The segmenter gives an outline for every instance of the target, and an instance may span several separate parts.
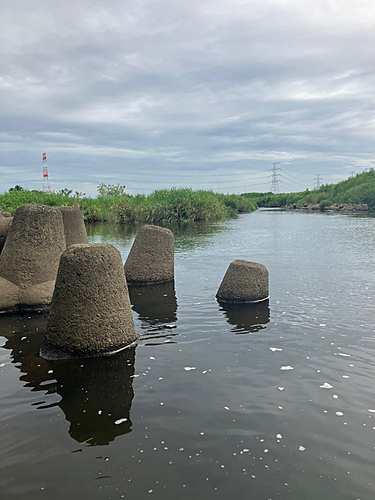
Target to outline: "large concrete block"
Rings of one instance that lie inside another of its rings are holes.
[[[0,310],[26,310],[43,308],[49,304],[52,298],[52,294],[60,257],[65,248],[64,228],[62,214],[57,208],[40,205],[23,205],[16,210],[15,215],[7,236],[3,250],[0,255],[0,276],[4,281],[0,293]],[[8,283],[18,287],[18,303],[10,307],[9,304],[14,302],[15,291]],[[8,297],[8,292],[13,298]]]
[[[70,206],[61,206],[63,207],[58,207],[62,214],[63,218],[65,239],[67,248],[73,244],[77,244],[88,243],[88,240],[83,217],[82,212],[78,208]]]
[[[174,238],[172,232],[168,229],[152,225],[143,225],[139,231],[134,242],[124,266],[126,276],[128,284],[147,284],[168,282],[174,280]]]
[[[61,256],[59,268],[44,340],[41,350],[41,355],[47,359],[55,359],[89,357],[101,356],[113,353],[133,343],[138,337],[135,331],[125,275],[122,264],[121,254],[116,248],[108,244],[77,244],[69,247]]]
[[[268,276],[268,271],[264,265],[252,262],[241,260],[235,260],[229,266],[218,290],[216,297],[219,302],[238,303],[249,303],[264,300],[269,297]]]
[[[2,250],[9,230],[12,224],[13,218],[10,213],[4,211],[0,211],[0,254]]]

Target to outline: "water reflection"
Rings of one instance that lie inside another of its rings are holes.
[[[147,326],[155,326],[165,324],[169,326],[177,321],[177,303],[174,280],[172,282],[150,285],[133,285],[129,286],[129,290],[130,300],[134,311],[138,313],[140,320],[145,322]]]
[[[227,304],[221,303],[220,305],[227,319],[228,323],[235,327],[230,330],[237,334],[244,334],[256,332],[264,328],[267,323],[270,321],[269,299],[263,301],[251,304]]]
[[[38,355],[44,335],[46,318],[31,317],[26,329],[21,329],[22,318],[15,322],[12,327],[21,326],[8,336],[4,331],[7,340],[3,348],[11,350],[12,361],[22,373],[20,380],[33,392],[42,392],[46,397],[39,398],[32,404],[41,410],[59,405],[70,425],[69,435],[80,444],[86,443],[90,445],[106,445],[119,436],[131,431],[130,411],[134,393],[132,385],[134,376],[135,348],[126,349],[110,357],[57,361],[46,361]],[[59,397],[53,399],[53,393]],[[23,324],[27,321],[24,317]]]
[[[221,232],[229,230],[227,221],[220,221],[210,222],[200,221],[198,222],[185,222],[170,224],[157,224],[171,230],[175,239],[175,251],[179,252],[201,248],[208,246],[213,243],[213,236]],[[103,242],[122,245],[125,241],[129,246],[144,223],[132,224],[113,224],[98,222],[91,222],[85,224],[87,234],[90,242]]]
[[[65,414],[67,420],[71,423],[69,431],[70,436],[80,443],[86,442],[92,445],[105,445],[114,440],[117,436],[125,434],[131,431],[130,409],[134,395],[132,384],[134,373],[135,347],[109,357],[96,359],[72,360],[52,363],[55,378],[57,382],[56,392],[61,396],[61,400],[58,404]]]

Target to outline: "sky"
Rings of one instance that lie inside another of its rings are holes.
[[[286,192],[314,189],[318,184],[335,183],[375,166],[375,2],[371,0],[162,0],[31,0],[0,0],[0,194],[17,184],[28,189],[43,189],[42,153],[46,152],[51,190],[67,188],[95,197],[99,183],[125,185],[128,194],[149,193],[156,189],[187,187],[229,193],[271,191],[272,169],[276,167],[274,190]]]

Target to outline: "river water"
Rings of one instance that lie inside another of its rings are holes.
[[[141,340],[135,348],[104,359],[48,362],[38,356],[46,323],[46,315],[0,315],[1,445],[1,499],[138,499],[177,500],[198,499],[307,500],[366,500],[375,498],[374,472],[375,458],[375,218],[352,214],[283,212],[275,210],[262,210],[227,221],[172,227],[175,237],[175,285],[130,290],[135,324]],[[225,310],[215,302],[215,294],[229,264],[237,258],[265,264],[270,274],[270,300],[256,306]],[[136,228],[102,225],[88,225],[89,241],[114,243],[125,260],[135,236]]]

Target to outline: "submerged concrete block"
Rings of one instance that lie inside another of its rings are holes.
[[[77,244],[69,247],[61,256],[59,268],[44,340],[40,353],[45,359],[60,359],[101,356],[113,353],[133,343],[138,337],[134,326],[127,285],[120,252],[110,244]]]
[[[51,302],[60,256],[66,247],[65,242],[63,220],[61,212],[57,208],[40,205],[23,205],[16,210],[15,215],[7,236],[3,250],[0,255],[0,278],[2,278],[2,285],[0,289],[0,311],[7,310],[26,310],[44,308]],[[18,289],[18,296],[17,303],[15,303],[15,285]]]
[[[78,208],[70,206],[62,206],[58,207],[63,217],[65,239],[67,249],[70,245],[75,244],[88,243],[88,240],[83,217],[82,212]]]
[[[12,224],[13,218],[10,213],[4,211],[0,211],[0,254],[2,250],[7,236],[7,235]]]
[[[126,277],[128,284],[145,284],[162,283],[174,280],[174,238],[172,232],[168,229],[152,225],[143,225],[139,231],[136,237],[124,266]]]
[[[219,302],[238,303],[249,303],[264,300],[269,297],[268,276],[268,271],[264,265],[252,262],[241,260],[235,260],[229,266],[218,290],[216,297]]]

